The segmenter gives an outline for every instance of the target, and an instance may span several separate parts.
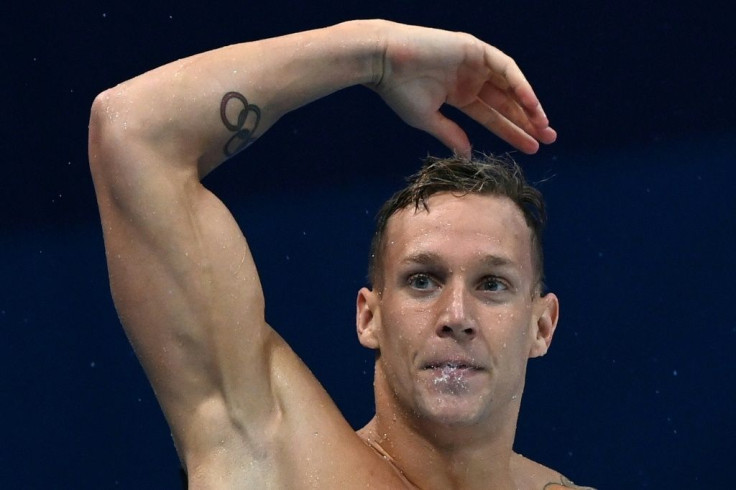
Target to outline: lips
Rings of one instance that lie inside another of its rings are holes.
[[[473,362],[469,360],[438,360],[434,361],[431,361],[424,364],[423,369],[427,370],[442,369],[456,369],[479,370],[483,370],[483,368],[477,365],[473,364]]]
[[[437,359],[426,362],[423,366],[422,372],[430,390],[438,394],[453,396],[462,396],[474,392],[473,387],[478,385],[474,380],[478,379],[483,369],[472,361],[468,359],[458,359],[454,358],[449,360],[441,360]]]

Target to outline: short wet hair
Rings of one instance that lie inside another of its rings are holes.
[[[468,159],[457,155],[446,158],[428,157],[419,171],[407,179],[407,186],[398,191],[383,204],[376,217],[376,229],[372,240],[369,264],[368,277],[372,286],[382,289],[383,281],[383,258],[387,223],[395,213],[410,206],[417,210],[421,207],[429,211],[427,201],[431,195],[443,192],[450,192],[459,196],[470,194],[501,196],[509,198],[520,209],[531,232],[532,262],[534,268],[536,289],[541,293],[544,287],[542,234],[547,218],[543,196],[539,190],[528,184],[519,165],[509,156],[482,155]]]

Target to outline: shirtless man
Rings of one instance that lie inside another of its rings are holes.
[[[545,489],[573,486],[557,472],[514,453],[512,449],[527,359],[545,354],[557,325],[557,297],[540,293],[541,265],[534,251],[536,235],[522,210],[507,197],[491,194],[440,192],[395,211],[387,220],[375,257],[372,288],[362,288],[357,296],[357,332],[361,344],[377,351],[375,370],[376,416],[356,434],[316,379],[264,318],[264,300],[256,268],[242,232],[224,205],[199,183],[206,174],[261,135],[285,113],[349,85],[362,84],[374,89],[407,123],[430,133],[458,154],[457,162],[471,155],[466,133],[438,112],[443,103],[453,105],[520,150],[531,153],[557,138],[532,90],[512,58],[471,36],[380,21],[353,21],[323,29],[223,48],[165,65],[102,93],[92,104],[89,153],[103,226],[112,293],[120,318],[154,388],[170,427],[191,488],[292,489]]]

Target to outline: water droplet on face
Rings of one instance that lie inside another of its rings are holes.
[[[466,368],[462,368],[450,365],[446,365],[439,369],[435,369],[435,376],[432,381],[435,386],[440,388],[443,391],[453,394],[457,394],[468,390],[468,385],[467,380],[465,377]]]

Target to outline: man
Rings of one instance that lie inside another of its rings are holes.
[[[465,132],[438,112],[443,103],[452,104],[522,151],[532,153],[556,137],[529,84],[511,58],[472,36],[378,21],[356,21],[308,32],[222,48],[163,66],[100,94],[93,105],[90,128],[90,160],[103,224],[112,292],[119,315],[161,403],[191,488],[307,488],[538,489],[572,485],[556,472],[513,453],[512,446],[527,358],[545,353],[557,322],[557,298],[541,294],[541,258],[534,218],[506,196],[480,190],[427,193],[384,214],[382,237],[375,242],[372,289],[362,288],[357,298],[357,330],[361,344],[376,350],[376,417],[356,435],[311,373],[264,318],[264,301],[256,268],[243,235],[225,206],[199,183],[206,174],[261,135],[286,112],[349,85],[364,84],[376,91],[407,123],[429,132],[457,153],[461,168],[471,152]]]

